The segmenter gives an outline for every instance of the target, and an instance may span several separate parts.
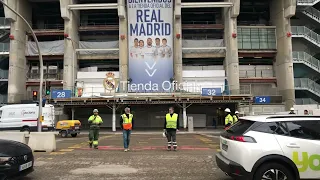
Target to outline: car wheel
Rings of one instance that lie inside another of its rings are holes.
[[[72,137],[76,137],[78,135],[76,134],[71,134]]]
[[[62,138],[66,138],[68,135],[67,131],[61,131],[60,134]]]
[[[296,179],[293,174],[288,168],[281,164],[275,163],[268,163],[259,167],[256,172],[254,176],[254,180],[292,180]]]
[[[23,132],[27,132],[30,133],[30,128],[28,127],[24,127],[19,131]]]

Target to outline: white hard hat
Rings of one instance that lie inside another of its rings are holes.
[[[98,109],[94,109],[93,112],[94,113],[98,113]]]
[[[232,111],[228,108],[226,108],[225,111],[226,112],[230,113]]]
[[[294,111],[294,108],[292,107],[291,106],[290,111]]]
[[[237,111],[235,111],[235,114],[239,114],[239,112]]]

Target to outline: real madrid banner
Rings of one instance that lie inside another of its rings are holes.
[[[173,20],[173,5],[172,0],[127,0],[128,16],[128,28],[129,62],[129,77],[132,79],[128,89],[132,92],[161,92],[170,91],[171,85],[170,79],[173,78]]]

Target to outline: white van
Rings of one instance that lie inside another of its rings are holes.
[[[39,107],[37,104],[15,104],[13,105],[8,105],[1,107],[0,108],[0,130],[9,130],[32,131],[36,131],[37,129],[37,121],[38,117]],[[54,123],[55,123],[54,119],[55,115],[54,110],[54,106],[49,104],[46,104],[42,109],[42,113],[44,117],[44,122],[42,122],[42,129],[43,131],[52,130],[54,129]]]

